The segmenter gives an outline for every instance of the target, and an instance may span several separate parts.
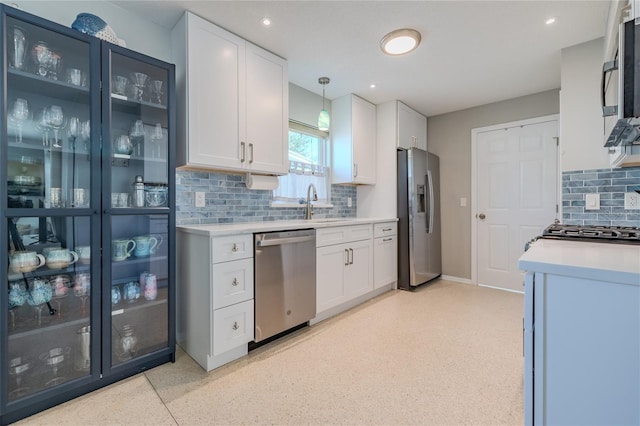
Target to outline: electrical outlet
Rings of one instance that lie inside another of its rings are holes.
[[[587,193],[585,197],[585,210],[599,210],[600,208],[600,194],[596,193]]]
[[[205,192],[195,192],[195,207],[205,207]]]
[[[640,210],[640,194],[639,194],[635,192],[626,192],[624,198],[624,209],[627,210]]]

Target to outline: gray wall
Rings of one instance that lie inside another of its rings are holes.
[[[559,113],[559,90],[549,91],[428,118],[428,149],[440,157],[441,184],[442,245],[443,275],[471,280],[471,130],[475,128]],[[467,207],[460,207],[460,197],[467,197]]]

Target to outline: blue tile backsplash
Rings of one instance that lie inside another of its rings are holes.
[[[305,208],[275,208],[270,206],[273,192],[269,190],[250,190],[245,187],[245,175],[195,171],[176,171],[176,221],[178,225],[250,222],[291,220],[305,219]],[[331,202],[334,208],[315,208],[314,218],[337,217],[356,218],[357,204],[356,200],[357,192],[355,186],[337,185],[332,185],[331,194]],[[206,207],[194,207],[195,192],[205,192]],[[352,198],[352,207],[347,207],[347,198]]]
[[[640,210],[624,210],[624,192],[640,191],[640,166],[631,168],[586,170],[571,171],[563,172],[562,190],[563,224],[578,225],[638,226],[640,226]],[[600,193],[600,210],[585,210],[585,197],[586,193]]]

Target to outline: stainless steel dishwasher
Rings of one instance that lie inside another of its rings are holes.
[[[255,294],[255,342],[262,341],[297,326],[305,324],[316,315],[316,266],[315,229],[254,234],[255,250]]]

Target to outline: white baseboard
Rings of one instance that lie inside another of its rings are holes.
[[[440,279],[466,284],[476,285],[469,279],[451,276],[445,275],[441,275]]]
[[[524,291],[520,291],[516,290],[503,288],[499,287],[492,286],[481,284],[478,285],[480,286],[504,291],[511,292],[520,294],[524,294]]]

